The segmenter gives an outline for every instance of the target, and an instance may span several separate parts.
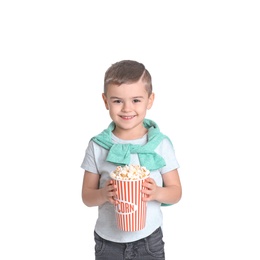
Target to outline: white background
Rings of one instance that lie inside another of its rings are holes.
[[[6,260],[26,259],[30,260],[61,259],[94,260],[93,230],[98,208],[88,208],[81,202],[81,188],[83,171],[80,167],[88,141],[94,135],[105,129],[111,121],[101,99],[105,70],[113,63],[122,59],[135,59],[145,64],[152,75],[156,101],[147,116],[157,122],[162,132],[171,138],[175,147],[183,189],[183,197],[179,203],[171,207],[164,208],[164,236],[167,259],[187,260],[242,259],[259,260],[260,218],[259,208],[260,142],[259,138],[260,36],[260,11],[257,1],[154,1],[150,0],[136,1],[5,1],[0,3],[0,111],[1,115],[0,156],[0,235],[1,243],[0,258]]]

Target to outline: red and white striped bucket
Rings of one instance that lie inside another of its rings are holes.
[[[131,232],[140,230],[144,228],[146,223],[146,211],[147,207],[146,202],[143,201],[142,198],[145,195],[141,192],[142,188],[145,178],[138,180],[113,180],[117,187],[117,197],[116,199],[118,203],[115,207],[117,223],[118,228],[124,231],[131,231]]]

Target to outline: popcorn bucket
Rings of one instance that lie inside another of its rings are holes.
[[[116,216],[117,224],[118,228],[124,231],[131,231],[131,232],[140,230],[145,227],[146,219],[146,213],[147,207],[146,202],[142,201],[142,197],[145,195],[140,191],[144,188],[142,187],[144,180],[148,177],[136,180],[118,180],[113,179],[113,181],[117,186],[117,198],[115,198],[118,203],[115,207]]]

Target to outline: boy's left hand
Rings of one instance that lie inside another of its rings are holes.
[[[155,200],[156,198],[157,191],[158,187],[155,181],[151,178],[148,178],[144,181],[143,186],[142,192],[145,196],[143,197],[143,201],[148,201]]]

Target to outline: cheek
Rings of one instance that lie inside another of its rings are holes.
[[[151,106],[149,102],[147,102],[144,108],[147,110],[149,110]]]
[[[112,113],[118,111],[119,107],[114,105],[115,104],[112,104],[108,103],[107,105],[107,109]]]

